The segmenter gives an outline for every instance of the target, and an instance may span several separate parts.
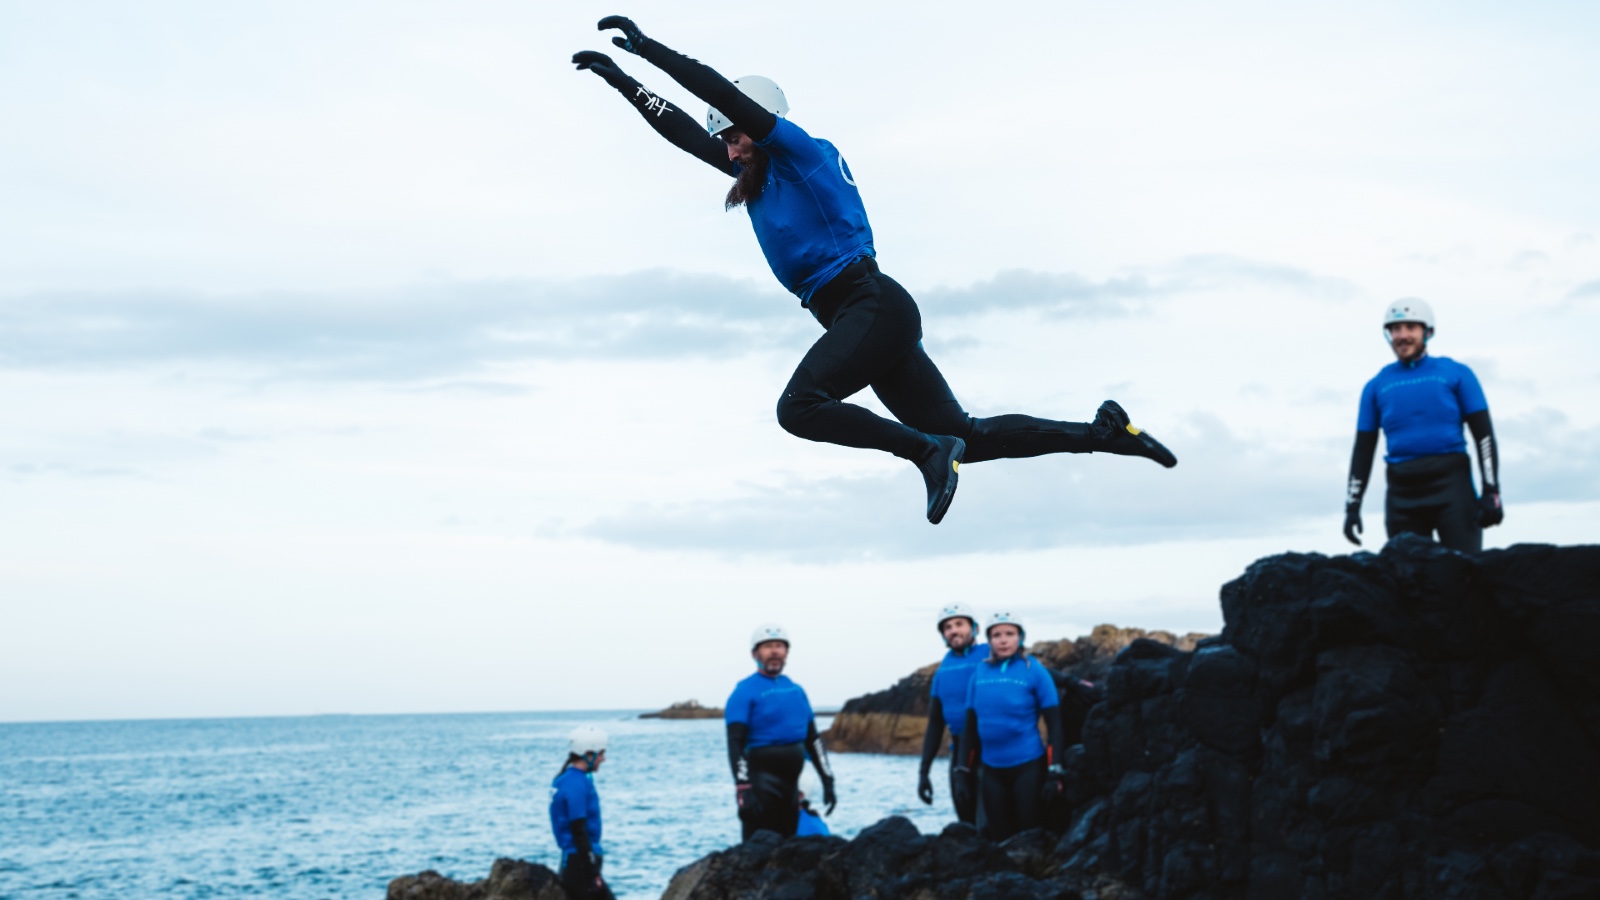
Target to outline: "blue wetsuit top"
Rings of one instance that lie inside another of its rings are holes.
[[[1045,754],[1045,746],[1039,732],[1041,710],[1059,706],[1059,697],[1052,678],[1044,666],[1031,657],[1014,656],[1002,661],[986,660],[976,668],[971,680],[967,705],[976,712],[983,764],[993,768],[1007,768],[1025,764]]]
[[[1386,442],[1385,463],[1395,464],[1425,456],[1467,452],[1462,425],[1467,415],[1486,410],[1488,405],[1480,385],[1470,368],[1449,358],[1425,355],[1414,364],[1395,362],[1384,367],[1362,390],[1357,431],[1374,431],[1382,427]]]
[[[747,749],[804,742],[813,721],[813,712],[804,690],[786,676],[781,674],[774,678],[758,671],[738,683],[725,706],[725,723],[744,723],[749,729]]]
[[[967,648],[965,652],[949,650],[934,674],[930,688],[930,697],[940,700],[946,725],[952,736],[959,737],[965,724],[969,686],[973,674],[989,653],[988,644],[978,644]]]
[[[576,852],[570,825],[573,820],[584,819],[593,852],[603,856],[601,837],[602,827],[600,805],[592,774],[573,767],[566,767],[552,782],[550,811],[552,830],[563,855]]]
[[[780,117],[770,134],[758,143],[772,158],[762,194],[747,207],[759,243],[773,273],[784,286],[807,303],[813,294],[861,255],[875,256],[872,234],[861,197],[848,166],[830,142],[813,138],[794,123]]]
[[[820,816],[806,809],[802,808],[799,813],[799,817],[797,825],[796,836],[820,835],[825,836],[830,834],[828,827]]]

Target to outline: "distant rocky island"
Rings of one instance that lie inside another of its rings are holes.
[[[641,714],[640,719],[714,719],[723,718],[724,710],[719,707],[705,707],[696,700],[691,699],[672,704],[663,710]]]
[[[1418,538],[1401,537],[1376,554],[1286,554],[1262,559],[1222,589],[1223,633],[1205,639],[1146,633],[1111,651],[1130,630],[1102,628],[1086,638],[1033,647],[1055,672],[1064,707],[1083,712],[1065,761],[1070,791],[1046,824],[996,845],[961,823],[927,836],[902,817],[886,818],[853,838],[762,835],[684,866],[667,886],[663,899],[802,898],[1241,900],[1248,898],[1600,898],[1600,602],[1600,546],[1523,545],[1467,557]],[[462,885],[428,872],[391,881],[388,900],[560,900],[548,868],[502,859],[486,881]],[[839,715],[915,715],[923,669],[888,690],[852,701]]]

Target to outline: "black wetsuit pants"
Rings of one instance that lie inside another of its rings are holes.
[[[799,811],[798,782],[805,760],[803,744],[795,743],[754,748],[747,751],[751,788],[756,805],[754,810],[747,810],[741,814],[742,839],[747,840],[758,830],[769,830],[786,837],[793,836],[797,828]]]
[[[1421,457],[1388,466],[1385,517],[1386,529],[1390,539],[1402,533],[1411,533],[1432,539],[1436,531],[1438,543],[1453,550],[1476,553],[1482,550],[1482,530],[1479,524],[1479,509],[1473,485],[1470,459],[1464,452]]]
[[[603,882],[600,877],[600,868],[590,864],[585,854],[567,854],[563,860],[559,878],[568,898],[572,900],[614,900],[614,894]]]
[[[971,771],[961,772],[957,770],[959,754],[952,748],[949,773],[950,793],[957,817],[960,822],[976,825],[979,800],[977,785],[977,774]],[[969,789],[963,792],[956,787],[958,779],[964,779],[969,783],[965,786]],[[959,802],[962,798],[966,802]]]
[[[979,789],[982,808],[982,833],[993,841],[1000,842],[1022,831],[1043,825],[1041,797],[1047,768],[1046,758],[1042,755],[1036,759],[1018,766],[999,768],[981,765],[979,775]]]
[[[880,272],[873,258],[861,257],[813,295],[808,306],[827,332],[807,351],[776,406],[778,421],[788,432],[810,440],[885,451],[918,462],[931,452],[927,434],[957,436],[967,441],[964,462],[1027,457],[1062,452],[1091,452],[1096,443],[1087,424],[1055,421],[1014,414],[975,419],[966,413],[921,344],[920,313],[912,297],[901,285]],[[844,400],[869,386],[898,421],[892,421]]]

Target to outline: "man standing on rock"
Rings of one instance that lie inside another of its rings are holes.
[[[826,330],[803,358],[777,402],[779,426],[804,439],[887,452],[915,464],[925,480],[928,521],[940,523],[954,495],[961,462],[1093,452],[1146,457],[1170,469],[1178,461],[1167,448],[1133,424],[1116,402],[1105,400],[1090,423],[1057,421],[1016,414],[977,418],[968,415],[923,347],[920,311],[908,291],[878,269],[871,229],[854,175],[836,148],[785,119],[790,107],[782,90],[771,79],[750,75],[731,82],[711,68],[645,36],[630,18],[608,16],[598,26],[622,32],[612,43],[649,61],[709,106],[705,127],[623,72],[610,57],[591,50],[572,56],[578,69],[592,71],[621,93],[663,138],[735,180],[724,201],[728,210],[744,205],[772,272]],[[869,386],[894,416],[889,420],[846,400]]]
[[[776,624],[757,627],[750,640],[751,654],[758,667],[756,672],[739,682],[726,704],[725,717],[729,757],[736,787],[736,798],[744,841],[760,830],[769,830],[786,837],[795,835],[799,813],[798,781],[808,754],[822,783],[825,814],[831,815],[836,803],[834,780],[806,693],[783,673],[790,644],[786,630]]]
[[[933,676],[930,688],[930,705],[919,770],[918,796],[927,805],[933,804],[934,792],[930,775],[932,764],[948,729],[951,736],[949,786],[951,798],[959,821],[975,825],[977,805],[976,776],[970,768],[958,771],[957,747],[966,720],[968,688],[975,668],[989,654],[987,645],[977,643],[978,618],[965,604],[953,603],[940,610],[936,626],[949,650]]]
[[[576,728],[569,737],[569,754],[566,762],[552,783],[550,810],[552,830],[562,854],[560,879],[567,896],[573,900],[614,900],[612,892],[603,880],[602,821],[598,794],[594,782],[594,775],[605,758],[607,734],[597,727],[587,725]]]
[[[1366,384],[1362,394],[1349,476],[1344,534],[1353,544],[1360,545],[1360,507],[1370,477],[1379,428],[1386,438],[1387,484],[1385,522],[1389,538],[1409,532],[1431,538],[1436,531],[1440,544],[1463,553],[1482,550],[1482,529],[1499,524],[1503,518],[1495,440],[1487,402],[1472,369],[1451,359],[1427,354],[1427,343],[1435,331],[1432,308],[1421,299],[1407,298],[1392,302],[1384,314],[1385,334],[1397,359]],[[1462,431],[1463,421],[1472,432],[1482,476],[1482,496],[1474,493],[1471,465]]]

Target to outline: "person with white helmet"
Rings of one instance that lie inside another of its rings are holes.
[[[949,784],[951,799],[959,821],[976,825],[977,796],[975,774],[969,769],[958,772],[956,750],[966,721],[968,688],[975,669],[988,654],[988,646],[978,643],[978,618],[969,607],[961,603],[951,603],[940,609],[937,620],[937,628],[948,649],[933,677],[930,687],[930,706],[919,768],[918,796],[926,804],[932,805],[934,793],[930,775],[933,762],[948,730],[951,737]]]
[[[1425,301],[1409,297],[1390,304],[1384,314],[1384,334],[1397,359],[1366,384],[1361,397],[1347,490],[1344,534],[1353,544],[1360,545],[1362,499],[1368,486],[1380,428],[1386,440],[1386,481],[1385,522],[1389,538],[1407,532],[1437,538],[1442,545],[1465,553],[1482,550],[1482,529],[1503,521],[1497,449],[1487,401],[1475,374],[1464,364],[1428,353],[1428,343],[1435,331],[1434,313]],[[1474,493],[1471,466],[1462,430],[1463,422],[1471,430],[1483,481],[1481,494]]]
[[[756,628],[748,645],[758,670],[738,683],[724,707],[729,758],[736,788],[736,800],[744,841],[762,829],[786,836],[794,836],[800,812],[798,782],[808,755],[822,783],[825,812],[830,816],[836,804],[834,779],[807,695],[801,687],[783,674],[790,646],[788,632],[779,625],[766,625]]]
[[[937,525],[953,499],[961,463],[1052,454],[1097,452],[1146,457],[1170,468],[1177,460],[1165,446],[1134,425],[1115,401],[1104,401],[1092,422],[1064,422],[1017,414],[980,418],[968,416],[922,345],[921,317],[913,297],[878,268],[871,229],[854,174],[833,143],[815,138],[789,119],[787,97],[770,78],[751,76],[729,81],[714,70],[647,37],[626,17],[608,16],[598,26],[623,32],[612,43],[653,63],[710,107],[704,129],[690,116],[631,78],[607,55],[585,50],[572,56],[577,68],[594,72],[627,97],[652,128],[675,145],[734,179],[724,206],[746,207],[759,243],[775,276],[826,329],[802,360],[778,400],[777,419],[785,430],[805,439],[887,452],[914,463],[922,474],[927,492],[926,518]],[[869,386],[893,415],[891,420],[845,400]]]
[[[972,675],[967,702],[967,718],[958,749],[958,767],[978,773],[980,830],[996,843],[1044,822],[1044,805],[1062,800],[1065,792],[1065,748],[1059,694],[1052,673],[1024,650],[1025,630],[1018,616],[1004,611],[993,616],[985,632],[990,654]],[[1041,719],[1045,722],[1048,744],[1038,734]]]
[[[552,830],[561,852],[560,879],[568,897],[578,900],[611,900],[613,895],[602,876],[603,857],[601,808],[593,776],[605,759],[607,736],[603,730],[593,725],[582,725],[570,732],[568,758],[551,785],[550,813]]]

